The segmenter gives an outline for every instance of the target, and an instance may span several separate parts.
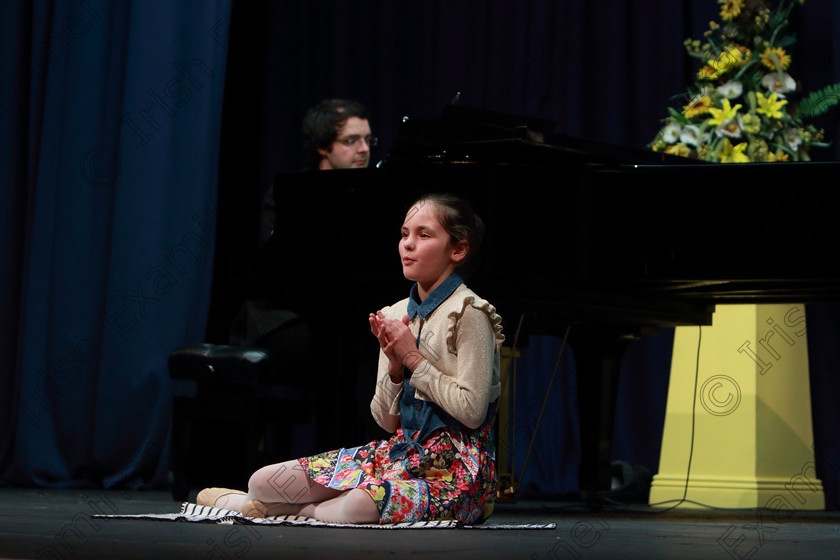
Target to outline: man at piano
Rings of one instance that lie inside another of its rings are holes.
[[[368,166],[370,159],[370,148],[376,144],[376,140],[372,135],[366,106],[356,101],[341,99],[326,99],[311,107],[305,115],[302,126],[305,155],[304,169],[312,171],[352,168],[364,169]],[[278,309],[268,301],[251,299],[247,301],[234,321],[231,330],[231,343],[248,347],[253,345],[271,348],[283,355],[294,359],[295,363],[308,364],[311,359],[309,330],[296,314],[284,309]],[[261,214],[260,245],[264,246],[272,237],[277,216],[273,186],[268,189],[262,203]]]
[[[304,158],[304,170],[363,169],[370,164],[370,149],[377,144],[377,139],[372,135],[367,108],[357,101],[342,99],[326,99],[311,107],[306,113],[302,123]],[[275,222],[275,203],[273,195],[273,188],[269,188],[263,201],[261,237],[262,245],[270,238]]]
[[[370,160],[370,148],[376,144],[376,138],[372,136],[366,107],[357,101],[338,99],[331,99],[322,101],[307,111],[303,121],[304,146],[307,169],[327,170],[353,168],[366,168]]]

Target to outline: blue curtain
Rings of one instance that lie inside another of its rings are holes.
[[[530,336],[526,345],[519,349],[520,355],[516,364],[516,375],[511,371],[509,389],[510,393],[502,397],[510,399],[512,416],[509,427],[500,426],[498,452],[512,454],[511,474],[518,485],[518,496],[525,499],[534,498],[560,497],[577,492],[579,479],[580,441],[578,417],[577,382],[575,363],[572,350],[557,336]]]
[[[0,471],[4,484],[62,487],[150,487],[160,485],[166,474],[171,391],[166,366],[167,354],[178,345],[204,337],[213,261],[221,109],[231,0],[159,1],[61,0],[9,0],[0,4],[0,249],[2,313],[0,320],[0,431]]]

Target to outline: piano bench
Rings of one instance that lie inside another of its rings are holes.
[[[288,459],[292,448],[291,434],[294,422],[308,419],[311,407],[306,392],[287,380],[293,377],[294,372],[282,355],[260,347],[220,345],[203,343],[176,348],[168,357],[169,376],[173,381],[171,481],[172,497],[177,501],[186,501],[193,483],[199,481],[208,485],[244,488],[251,473],[262,465]]]

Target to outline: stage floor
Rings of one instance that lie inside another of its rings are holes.
[[[496,524],[556,523],[556,529],[524,530],[418,529],[392,530],[236,525],[147,520],[104,519],[91,516],[179,512],[180,506],[168,493],[86,490],[0,489],[0,559],[177,559],[380,558],[409,557],[413,558],[550,559],[747,559],[819,559],[835,557],[840,546],[840,515],[836,512],[790,512],[774,517],[771,511],[672,510],[662,513],[639,506],[632,508],[608,507],[598,513],[571,503],[525,501],[499,505],[493,519]]]

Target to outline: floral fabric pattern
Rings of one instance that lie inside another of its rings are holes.
[[[491,426],[483,426],[475,430],[460,430],[449,428],[437,429],[422,445],[423,453],[416,449],[410,449],[404,459],[395,462],[389,459],[390,450],[395,444],[407,441],[401,428],[388,440],[373,441],[365,445],[349,449],[339,449],[298,460],[314,482],[338,490],[363,489],[373,498],[380,512],[380,523],[394,523],[439,520],[457,520],[466,524],[481,523],[492,511],[497,485],[495,465],[495,441]]]

